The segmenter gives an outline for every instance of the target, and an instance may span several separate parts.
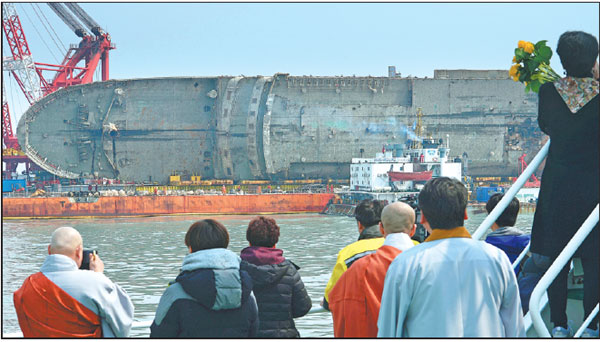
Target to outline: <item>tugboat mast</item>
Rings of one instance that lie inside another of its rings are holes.
[[[417,111],[417,115],[416,113],[417,119],[415,129],[415,134],[418,138],[422,137],[422,130],[423,132],[422,125],[422,115],[423,117],[422,108],[418,106]],[[412,141],[411,145],[411,149],[421,149],[422,147],[422,142],[417,139]]]

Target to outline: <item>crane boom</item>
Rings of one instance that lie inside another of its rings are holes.
[[[98,23],[93,20],[77,3],[64,3],[87,27],[97,36],[101,36],[104,32]]]
[[[76,35],[82,38],[89,35],[88,31],[63,7],[60,3],[48,3],[48,5],[61,19],[66,24],[67,24]]]
[[[3,119],[2,124],[2,136],[5,146],[12,149],[16,139],[13,134],[10,114],[7,100],[6,99],[6,92],[5,87],[3,82],[2,85],[2,115]]]
[[[72,85],[88,83],[93,81],[93,73],[100,61],[102,70],[101,74],[103,82],[109,79],[109,51],[115,47],[110,40],[110,35],[102,30],[98,24],[79,6],[74,3],[69,3],[65,4],[81,21],[90,28],[95,35],[95,37],[90,36],[89,34],[81,35],[83,28],[79,22],[59,3],[47,3],[61,18],[70,28],[79,27],[74,32],[79,36],[83,38],[78,47],[73,55],[69,57],[68,53],[62,65],[58,65],[43,64],[45,66],[59,69],[43,69],[45,70],[57,70],[51,86],[54,90]],[[85,67],[76,67],[83,60],[85,61]]]
[[[32,104],[44,96],[42,86],[47,86],[47,83],[41,75],[41,71],[36,68],[23,30],[18,16],[13,3],[2,3],[2,13],[3,29],[13,57],[7,57],[3,58],[3,70],[11,71],[19,86],[22,90],[29,103]]]
[[[13,56],[26,56],[31,55],[20,21],[15,9],[14,4],[10,3],[2,3],[3,12],[3,26],[7,37],[7,41]]]

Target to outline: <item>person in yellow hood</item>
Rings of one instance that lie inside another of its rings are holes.
[[[397,202],[386,206],[383,210],[379,227],[385,238],[384,244],[376,252],[366,256],[355,262],[351,268],[344,272],[329,294],[329,306],[332,313],[335,337],[356,337],[373,338],[377,337],[377,324],[385,276],[388,268],[393,259],[400,253],[413,247],[415,242],[411,238],[416,229],[415,218],[415,212],[407,203]]]
[[[343,273],[357,260],[374,252],[383,245],[384,239],[379,229],[380,216],[384,205],[382,201],[366,199],[360,202],[355,209],[355,217],[357,224],[359,235],[358,241],[354,242],[340,250],[331,276],[326,286],[324,297],[322,305],[325,309],[329,310],[329,293]]]

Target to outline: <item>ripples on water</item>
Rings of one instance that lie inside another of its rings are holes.
[[[13,294],[21,285],[26,277],[38,271],[47,254],[47,247],[53,230],[61,226],[73,226],[82,234],[85,249],[96,248],[105,264],[105,274],[125,289],[135,305],[135,320],[142,321],[153,319],[158,302],[167,284],[176,277],[187,252],[184,241],[186,231],[193,222],[204,217],[194,216],[171,216],[143,218],[49,220],[17,220],[3,221],[2,234],[2,280],[3,284],[2,303],[2,333],[19,332],[18,324],[12,298]],[[283,249],[285,256],[301,267],[300,273],[314,305],[319,303],[336,260],[337,252],[346,245],[355,241],[358,235],[356,222],[353,218],[308,214],[293,215],[273,215],[281,229],[280,240],[276,247]],[[295,321],[302,337],[333,337],[331,314],[326,313],[308,315]],[[228,228],[230,235],[229,249],[237,253],[248,246],[245,236],[247,225],[253,216],[212,216]],[[471,232],[484,220],[485,214],[472,213],[465,224]],[[516,226],[529,232],[533,214],[525,213],[520,216]],[[134,329],[131,337],[148,337],[149,329]]]

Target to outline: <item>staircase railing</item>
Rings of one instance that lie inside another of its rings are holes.
[[[525,248],[523,250],[519,256],[515,260],[512,265],[514,270],[518,265],[519,265],[529,251],[530,249],[530,241]]]
[[[583,332],[590,323],[594,317],[598,314],[599,310],[599,304],[597,304],[594,309],[583,323],[576,333],[575,332],[574,337],[579,337],[581,336]]]
[[[546,156],[550,145],[550,138],[522,173],[506,193],[500,201],[484,220],[472,235],[472,239],[480,240],[487,231],[498,218],[530,177],[540,165]]]
[[[571,259],[575,252],[599,221],[599,207],[598,204],[573,237],[565,247],[539,281],[531,295],[529,306],[534,327],[539,337],[546,338],[551,337],[541,316],[540,299],[550,285],[563,268]],[[581,332],[586,328],[583,325],[577,332]],[[595,316],[595,314],[588,317],[589,320]]]
[[[597,205],[588,218],[544,275],[535,287],[530,299],[529,314],[535,330],[539,337],[551,337],[541,317],[541,310],[547,301],[542,299],[546,293],[546,290],[562,269],[571,259],[574,253],[594,227],[598,221],[598,207]],[[533,173],[540,165],[548,153],[550,142],[550,138],[527,167],[505,194],[501,200],[472,235],[473,239],[480,240],[491,226],[495,222]],[[589,316],[575,334],[574,337],[580,337],[585,328],[589,323],[598,313],[598,304],[595,309]],[[513,263],[513,268],[517,266],[529,251],[530,245],[528,245]]]

